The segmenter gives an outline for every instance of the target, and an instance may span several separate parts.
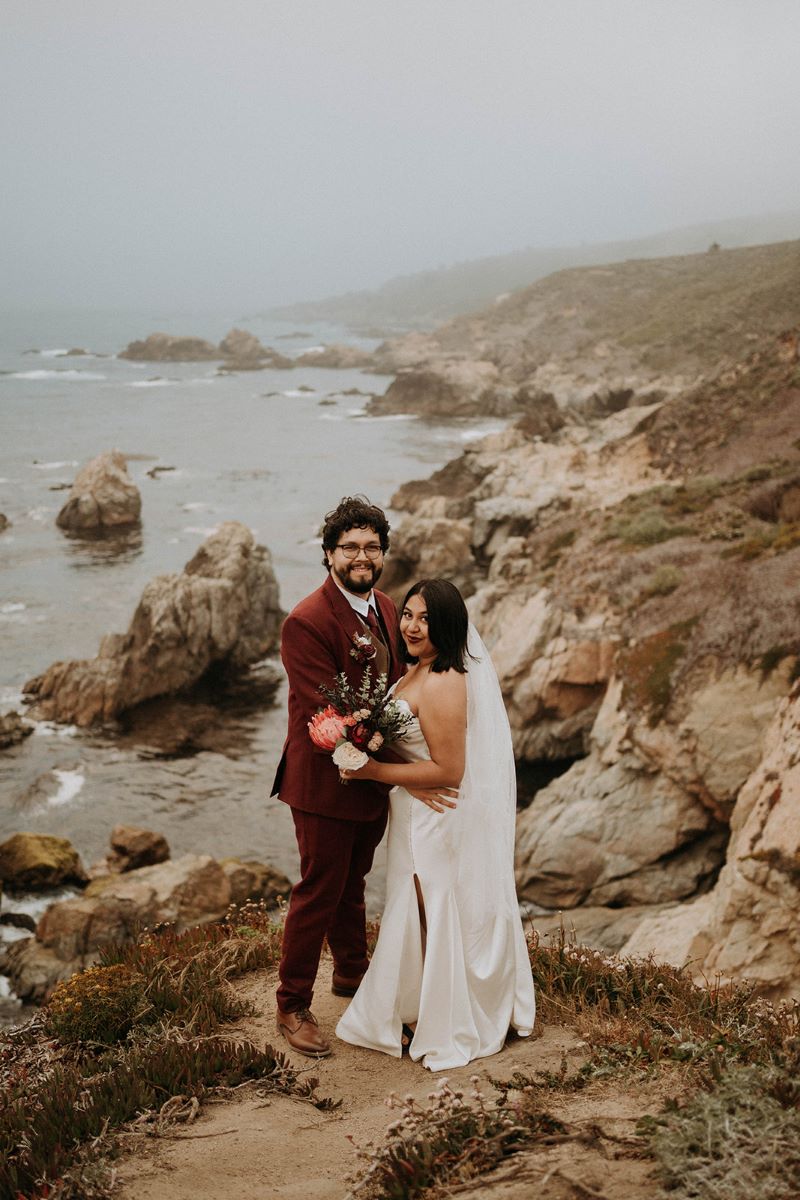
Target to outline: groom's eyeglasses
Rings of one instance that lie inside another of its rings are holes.
[[[360,552],[364,552],[369,560],[375,561],[383,554],[383,550],[380,544],[372,543],[365,546],[361,546],[355,543],[339,543],[336,548],[340,549],[346,558],[351,560],[356,558]]]

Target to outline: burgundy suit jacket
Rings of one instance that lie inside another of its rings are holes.
[[[353,646],[353,634],[363,634],[362,622],[330,575],[322,586],[298,604],[286,618],[281,633],[281,655],[289,680],[288,713],[288,732],[271,793],[298,810],[349,820],[375,821],[386,809],[389,788],[373,781],[352,781],[346,785],[342,784],[330,753],[315,746],[309,737],[307,722],[326,702],[318,690],[320,685],[332,686],[336,674],[343,670],[354,685],[359,686],[365,668],[349,653]],[[388,596],[376,590],[374,595],[386,633],[389,652],[388,684],[395,682],[405,671],[398,654],[398,619],[394,604]]]

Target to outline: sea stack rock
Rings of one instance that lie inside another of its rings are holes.
[[[78,473],[67,500],[55,520],[59,528],[75,531],[94,531],[138,524],[141,512],[141,497],[138,489],[129,476],[125,458],[118,450],[112,450],[91,460]]]
[[[237,672],[262,659],[276,648],[283,615],[269,550],[255,542],[252,532],[239,522],[225,522],[202,545],[181,573],[158,576],[147,584],[126,634],[105,636],[95,659],[54,663],[44,674],[26,683],[24,691],[36,699],[36,716],[85,726],[111,718],[145,700],[191,687],[213,666]]]
[[[150,335],[144,340],[133,341],[117,356],[122,359],[144,362],[212,361],[220,358],[220,351],[215,345],[201,338],[168,335],[159,331]]]

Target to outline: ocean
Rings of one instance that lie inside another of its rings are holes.
[[[0,537],[0,711],[20,710],[23,683],[57,660],[95,656],[102,635],[126,630],[145,584],[156,574],[180,571],[210,531],[225,519],[243,521],[272,552],[283,607],[287,610],[324,580],[318,537],[321,518],[344,494],[362,492],[385,507],[400,482],[426,476],[498,422],[428,422],[408,417],[370,418],[363,413],[368,394],[384,392],[391,377],[316,368],[219,374],[215,363],[139,364],[115,357],[127,343],[157,330],[218,340],[235,324],[291,357],[324,342],[376,345],[332,326],[288,327],[266,317],[205,314],[51,312],[0,318],[0,510],[12,524]],[[120,822],[163,832],[175,857],[188,852],[259,859],[297,878],[298,860],[289,810],[267,795],[285,732],[285,684],[273,705],[227,702],[199,748],[185,754],[161,753],[135,732],[116,734],[42,722],[20,746],[0,751],[0,841],[20,830],[60,835],[71,839],[86,866],[106,855],[110,830]],[[113,447],[129,456],[129,472],[142,492],[142,530],[111,545],[67,537],[54,522],[79,465]],[[384,874],[380,852],[368,885],[370,910],[381,909]],[[3,906],[41,912],[42,901],[4,897]],[[73,347],[90,353],[67,357]]]

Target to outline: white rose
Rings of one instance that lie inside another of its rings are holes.
[[[350,741],[342,741],[333,752],[333,761],[340,770],[356,771],[363,767],[369,760],[369,756],[363,751],[358,749]]]

